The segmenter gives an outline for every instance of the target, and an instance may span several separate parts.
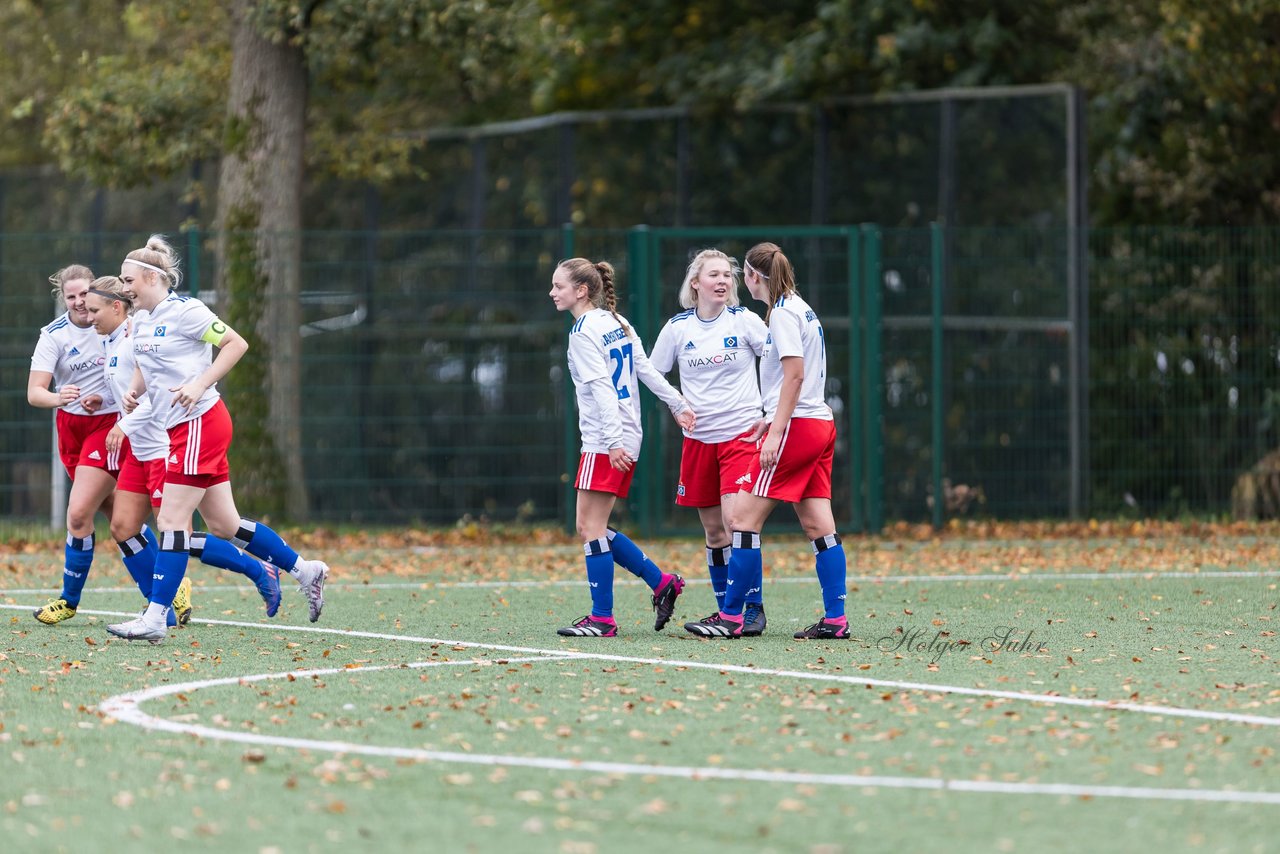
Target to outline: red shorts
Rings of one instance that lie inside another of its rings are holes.
[[[676,499],[676,505],[690,507],[712,507],[721,504],[721,496],[734,494],[747,483],[746,476],[751,468],[752,460],[758,458],[758,447],[756,443],[743,441],[741,436],[749,436],[754,431],[750,430],[737,437],[720,443],[706,443],[686,437],[683,441],[679,480]]]
[[[123,455],[120,473],[117,482],[117,490],[139,494],[149,495],[152,506],[158,508],[161,503],[166,466],[165,458],[160,458],[140,462],[130,451],[127,455]]]
[[[231,417],[220,398],[213,408],[200,417],[177,425],[169,429],[170,450],[167,459],[165,482],[207,488],[230,479],[227,455],[233,432]]]
[[[108,454],[106,447],[106,437],[119,418],[118,413],[95,415],[82,415],[69,413],[59,408],[55,416],[59,456],[69,476],[74,480],[76,466],[85,466],[103,469],[114,475],[119,471],[119,454]]]
[[[790,503],[794,503],[807,498],[831,498],[831,476],[836,434],[834,421],[793,417],[784,433],[776,465],[766,472],[761,469],[758,453],[753,461],[750,474],[750,485],[742,487],[755,495]]]
[[[575,484],[576,489],[609,493],[621,498],[626,498],[635,473],[637,463],[633,463],[632,467],[626,472],[618,471],[611,466],[608,454],[584,453],[581,457]]]

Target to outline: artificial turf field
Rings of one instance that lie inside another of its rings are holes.
[[[1280,851],[1279,528],[1124,525],[1094,526],[967,526],[939,538],[908,528],[877,538],[848,537],[850,642],[795,642],[790,633],[818,618],[819,595],[807,542],[765,535],[767,632],[762,638],[715,642],[693,638],[680,625],[714,610],[698,539],[644,544],[652,558],[690,579],[670,626],[656,634],[647,591],[619,569],[615,611],[623,635],[616,639],[567,639],[553,633],[589,609],[580,548],[557,531],[535,529],[340,536],[295,532],[291,540],[333,567],[322,621],[307,623],[305,602],[288,579],[281,614],[268,621],[250,584],[195,564],[195,620],[159,646],[113,640],[103,626],[141,607],[112,548],[100,547],[79,615],[58,627],[43,627],[30,617],[60,577],[58,541],[9,544],[0,556],[0,602],[10,623],[0,654],[0,843],[5,852],[203,850],[269,852],[348,850],[612,852],[725,849],[780,852],[1137,850]]]

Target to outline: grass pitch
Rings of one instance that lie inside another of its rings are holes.
[[[714,610],[699,541],[653,544],[649,555],[691,580],[666,631],[654,633],[648,591],[619,569],[615,611],[623,634],[619,639],[564,639],[554,634],[590,607],[578,547],[552,531],[310,538],[305,550],[334,566],[322,622],[307,623],[305,601],[289,584],[280,616],[268,621],[252,588],[228,574],[193,566],[195,620],[158,647],[112,640],[103,626],[142,605],[111,550],[101,549],[78,617],[50,629],[29,617],[60,573],[57,543],[16,544],[0,557],[0,596],[10,628],[0,652],[0,834],[6,851],[153,851],[176,842],[191,850],[279,851],[374,850],[629,852],[712,845],[776,852],[1109,850],[1268,851],[1280,833],[1280,697],[1275,530],[980,528],[935,539],[904,529],[895,537],[849,540],[851,642],[794,642],[791,632],[817,619],[820,597],[806,543],[778,536],[765,539],[767,631],[763,638],[716,642],[692,638],[679,627]]]

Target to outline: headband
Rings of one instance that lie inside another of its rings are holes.
[[[131,304],[131,300],[122,294],[118,294],[94,288],[90,288],[88,292],[109,300],[123,302],[127,304]]]
[[[744,257],[744,263],[747,270],[753,273],[763,280],[768,281],[769,277],[765,275],[755,268]]]
[[[139,260],[131,259],[125,259],[124,263],[128,263],[149,269],[167,277],[171,276],[170,273],[156,266]]]

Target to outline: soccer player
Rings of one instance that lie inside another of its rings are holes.
[[[150,599],[158,543],[145,523],[153,508],[160,507],[169,442],[168,434],[147,397],[131,412],[123,415],[106,436],[107,449],[121,460],[111,515],[111,531],[126,567],[146,599]],[[87,311],[95,329],[103,336],[104,369],[110,391],[116,400],[123,400],[129,392],[136,365],[133,354],[129,312],[132,303],[118,277],[110,276],[94,280],[86,298]],[[264,601],[268,617],[274,616],[280,604],[279,569],[245,554],[226,541],[198,531],[191,537],[191,554],[207,564],[241,574],[253,581]],[[190,595],[177,598],[167,617],[167,625],[186,624],[191,617]],[[182,584],[189,588],[189,580],[184,578]]]
[[[666,403],[683,429],[694,429],[695,414],[677,390],[648,362],[642,343],[625,319],[617,314],[613,267],[608,263],[576,258],[560,262],[554,271],[549,294],[558,311],[569,311],[575,320],[568,339],[567,362],[575,388],[582,445],[577,477],[576,528],[583,541],[592,605],[590,613],[568,627],[557,629],[560,636],[617,637],[618,627],[613,615],[613,578],[615,561],[642,579],[651,589],[656,631],[662,630],[670,619],[685,582],[679,575],[664,572],[625,535],[607,526],[616,498],[627,496],[643,439],[637,378]]]
[[[649,359],[663,375],[678,367],[681,392],[698,414],[696,430],[684,432],[676,505],[697,508],[705,533],[708,571],[716,601],[716,611],[702,622],[714,621],[724,603],[731,546],[730,524],[733,501],[739,489],[750,485],[750,469],[764,425],[756,367],[769,331],[757,315],[739,305],[737,261],[718,249],[704,249],[692,257],[679,292],[679,304],[687,310],[671,318],[658,335]],[[761,585],[746,590],[743,636],[761,636],[766,626]]]
[[[72,482],[66,514],[67,531],[62,588],[58,596],[33,612],[37,621],[50,626],[75,616],[94,555],[94,517],[100,509],[109,514],[118,462],[106,449],[105,438],[120,414],[117,401],[106,394],[100,338],[90,323],[85,300],[94,276],[89,267],[71,264],[49,278],[55,300],[65,306],[65,312],[41,330],[31,361],[27,397],[33,407],[57,409],[55,420],[59,456]]]
[[[767,429],[751,469],[750,488],[738,493],[732,510],[733,549],[729,565],[729,584],[723,607],[715,619],[685,625],[688,632],[705,637],[741,637],[744,626],[743,610],[745,590],[759,586],[762,575],[760,530],[779,501],[793,504],[803,529],[812,542],[825,613],[822,619],[793,635],[798,639],[847,639],[849,635],[845,613],[846,561],[831,509],[831,473],[835,439],[834,417],[825,401],[826,356],[822,325],[816,314],[797,292],[792,265],[777,245],[763,242],[750,249],[744,258],[744,279],[751,296],[768,304],[768,335],[759,369]]]
[[[178,296],[173,291],[180,279],[175,253],[164,238],[154,234],[143,248],[132,251],[122,263],[120,279],[138,311],[132,322],[133,353],[137,363],[132,386],[122,405],[132,411],[144,389],[168,432],[169,446],[162,497],[157,519],[159,546],[150,603],[141,618],[108,626],[109,633],[130,640],[162,641],[166,636],[167,611],[186,570],[191,548],[190,536],[192,513],[198,508],[212,533],[293,575],[308,601],[310,621],[318,621],[324,604],[323,589],[330,568],[321,561],[303,559],[266,525],[239,516],[233,496],[226,457],[232,435],[231,418],[215,386],[248,350],[248,343],[197,299]],[[216,358],[211,355],[211,347],[219,347]]]

